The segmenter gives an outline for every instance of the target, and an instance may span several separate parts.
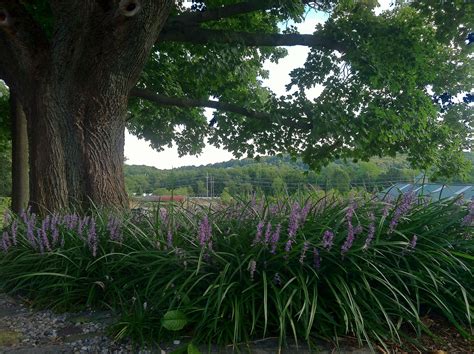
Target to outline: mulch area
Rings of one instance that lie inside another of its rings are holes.
[[[405,341],[402,346],[397,345],[393,345],[392,350],[397,353],[434,353],[438,354],[449,353],[474,353],[474,336],[469,339],[462,336],[456,328],[448,320],[441,316],[432,313],[431,315],[422,317],[423,323],[427,326],[434,336],[423,334],[417,340],[417,342],[410,343],[409,341]],[[412,330],[413,338],[417,335]]]

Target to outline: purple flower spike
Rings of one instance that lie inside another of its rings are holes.
[[[13,245],[17,246],[17,237],[18,221],[16,220],[14,220],[11,226],[11,232]]]
[[[41,235],[40,240],[40,242],[48,252],[51,252],[51,246],[48,238],[48,234],[47,231],[49,227],[50,221],[50,217],[48,216],[43,220],[41,229],[39,230],[38,231],[39,235]]]
[[[257,226],[257,230],[254,241],[253,240],[253,245],[255,245],[261,242],[262,235],[263,231],[264,223],[263,221],[260,221]]]
[[[27,237],[30,244],[33,248],[36,248],[37,243],[35,239],[34,230],[34,220],[31,220],[31,219],[27,221]],[[41,242],[40,243],[41,245]]]
[[[305,223],[310,210],[311,210],[312,205],[310,201],[308,201],[305,205],[303,209],[301,211],[300,218],[300,222],[302,226]]]
[[[173,235],[171,229],[169,229],[167,235],[167,246],[170,248],[174,247],[173,246]]]
[[[392,233],[394,231],[400,220],[404,215],[408,213],[412,206],[415,196],[416,195],[412,192],[404,194],[396,209],[395,209],[393,217],[389,225],[389,229],[388,233]]]
[[[2,235],[2,248],[5,254],[6,253],[7,253],[9,249],[11,244],[10,242],[9,235],[7,231],[4,231]]]
[[[464,217],[462,221],[462,225],[467,226],[469,226],[473,224],[474,222],[474,197],[469,204],[468,207],[468,214]]]
[[[38,241],[37,243],[39,246],[40,253],[43,254],[44,252],[44,243],[43,245],[44,240],[42,239],[43,237],[41,228],[37,230]]]
[[[112,241],[116,241],[120,243],[122,242],[122,237],[120,229],[120,220],[114,216],[110,216],[109,218],[107,227],[109,232],[110,238]]]
[[[341,248],[341,254],[343,254],[347,253],[352,246],[355,239],[355,234],[353,226],[350,222],[348,225],[348,234],[344,243]]]
[[[290,240],[293,240],[295,237],[299,226],[300,218],[300,211],[301,213],[300,207],[298,203],[294,203],[292,207],[289,219],[288,230],[288,235]]]
[[[363,248],[366,249],[369,247],[373,240],[375,233],[375,216],[373,212],[372,211],[369,215],[369,220],[372,222],[369,224],[367,237],[364,244]]]
[[[309,244],[306,240],[303,245],[303,247],[301,253],[300,258],[299,260],[300,264],[304,264],[304,260],[306,256],[306,253],[309,247]]]
[[[97,253],[97,244],[96,223],[94,218],[91,218],[90,220],[87,240],[90,251],[91,250],[93,257],[96,257]]]
[[[249,270],[250,272],[250,276],[252,282],[254,279],[254,274],[256,270],[257,264],[255,260],[251,260],[249,263],[248,271]]]
[[[268,222],[267,225],[265,235],[265,244],[268,245],[270,241],[271,236],[272,226],[270,222]]]
[[[411,249],[415,249],[417,243],[417,239],[418,239],[417,235],[414,235],[411,241],[410,242],[409,246]]]
[[[275,285],[280,286],[281,284],[281,278],[279,274],[280,273],[275,273],[273,280],[275,284]]]
[[[332,248],[333,244],[334,236],[335,236],[333,232],[329,230],[326,230],[323,235],[323,247],[328,251]]]
[[[212,229],[207,216],[204,216],[199,225],[199,235],[198,235],[201,248],[205,248],[207,246],[210,250],[212,247],[212,243],[211,239]]]
[[[272,236],[270,241],[271,247],[270,253],[275,254],[276,254],[276,250],[280,236],[281,229],[281,225],[279,224],[278,224]]]
[[[321,262],[320,253],[319,255],[319,250],[317,248],[313,247],[313,264],[314,268],[318,270],[320,269]]]

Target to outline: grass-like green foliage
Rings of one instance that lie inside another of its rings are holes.
[[[0,215],[4,215],[8,210],[10,205],[10,200],[12,200],[8,197],[1,197],[0,195]],[[0,229],[3,225],[3,221],[0,217]]]
[[[355,335],[361,343],[400,341],[409,333],[429,332],[419,318],[432,311],[443,315],[466,337],[470,336],[474,298],[472,225],[474,207],[455,200],[427,203],[406,195],[397,201],[321,199],[266,201],[240,201],[228,206],[201,207],[197,205],[162,205],[149,215],[114,216],[103,212],[96,212],[83,219],[75,215],[52,215],[42,220],[27,213],[15,218],[5,230],[0,244],[4,249],[0,256],[0,285],[4,290],[28,297],[38,306],[51,306],[59,310],[77,310],[84,307],[109,308],[121,315],[112,330],[117,337],[131,336],[139,341],[161,340],[172,330],[200,341],[218,343],[237,343],[268,336],[278,336],[282,342],[289,337],[310,342],[320,337],[332,340],[344,335]]]

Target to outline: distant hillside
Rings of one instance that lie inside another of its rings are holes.
[[[125,165],[126,186],[130,194],[152,193],[157,195],[170,194],[172,189],[175,194],[208,196],[212,195],[217,196],[223,193],[237,194],[241,193],[262,192],[268,194],[287,192],[292,193],[308,183],[323,189],[336,189],[342,192],[346,192],[352,188],[365,188],[369,190],[375,190],[384,188],[398,182],[411,182],[418,176],[422,175],[421,171],[412,169],[405,157],[401,156],[396,158],[375,158],[368,162],[351,162],[337,161],[329,165],[318,172],[310,171],[306,165],[300,161],[294,161],[289,156],[279,157],[262,157],[259,161],[253,159],[231,160],[224,162],[195,167],[191,166],[177,168],[172,170],[160,170],[156,168],[147,166]],[[454,179],[459,182],[474,183],[474,154],[467,154],[468,159],[472,162],[471,171],[464,177],[460,176]]]

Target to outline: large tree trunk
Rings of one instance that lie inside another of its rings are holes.
[[[10,102],[12,125],[12,210],[17,213],[26,208],[28,203],[29,197],[28,156],[28,141],[26,116],[20,103],[15,97],[14,93],[10,91]]]
[[[79,81],[71,82],[58,80],[53,76],[37,90],[38,94],[32,99],[36,102],[29,111],[30,122],[29,131],[31,150],[30,158],[31,202],[33,209],[42,213],[73,208],[87,209],[93,206],[124,209],[128,207],[128,198],[125,189],[123,172],[125,115],[127,110],[127,86],[115,85],[103,77],[103,84],[89,85],[85,89]],[[101,73],[97,73],[94,78],[101,77]]]
[[[173,0],[145,0],[89,1],[52,1],[52,9],[55,16],[55,28],[51,39],[44,35],[35,35],[43,31],[37,26],[30,26],[34,21],[18,2],[3,12],[3,19],[0,23],[0,45],[10,50],[12,56],[18,56],[17,65],[0,51],[0,74],[18,94],[27,116],[30,151],[30,203],[35,210],[43,213],[59,211],[69,208],[97,206],[101,207],[128,208],[123,172],[124,154],[124,132],[129,92],[134,87],[173,5]]]

